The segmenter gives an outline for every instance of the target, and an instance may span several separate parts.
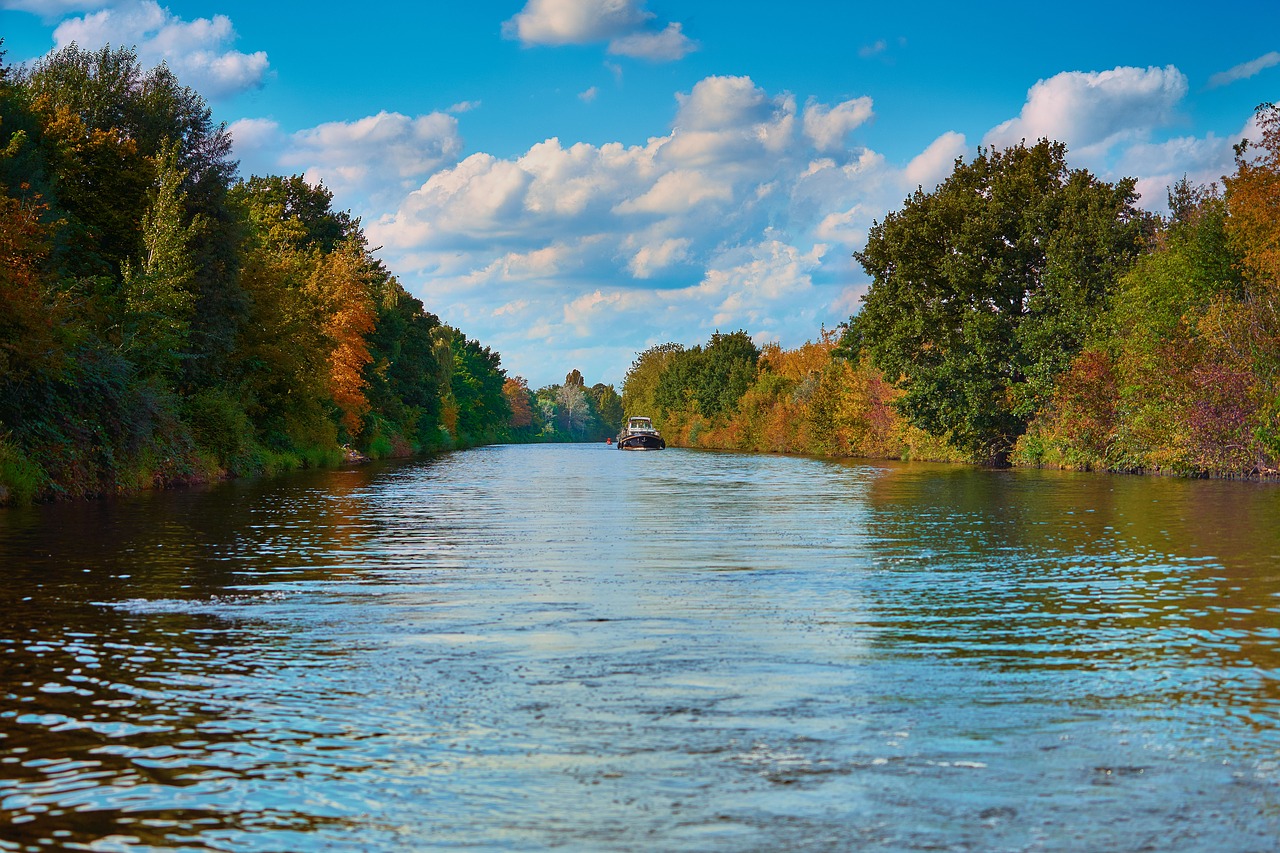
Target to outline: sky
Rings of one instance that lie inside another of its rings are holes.
[[[131,46],[148,66],[166,61],[183,83],[198,90],[231,133],[242,174],[300,174],[334,192],[334,206],[358,216],[377,256],[429,310],[501,354],[503,367],[535,388],[562,381],[570,370],[619,387],[637,353],[660,343],[704,344],[715,331],[745,330],[760,344],[800,345],[849,319],[870,281],[854,258],[871,228],[918,187],[930,191],[949,174],[957,158],[1045,137],[1067,143],[1069,163],[1111,181],[1133,176],[1147,210],[1165,210],[1168,186],[1182,177],[1205,184],[1233,172],[1233,144],[1258,134],[1251,118],[1257,105],[1280,99],[1280,6],[1275,0],[1031,3],[762,2],[758,0],[493,0],[399,3],[107,0],[0,0],[0,35],[9,65],[30,62],[61,46]]]

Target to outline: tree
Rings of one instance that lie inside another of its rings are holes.
[[[730,334],[715,332],[705,348],[699,346],[674,354],[662,372],[654,392],[654,402],[659,410],[672,413],[689,411],[711,421],[736,410],[738,402],[755,381],[759,351],[746,332],[741,330]]]
[[[362,431],[364,415],[371,409],[365,391],[364,367],[372,361],[367,336],[374,330],[375,312],[370,294],[369,272],[361,246],[354,240],[348,240],[326,254],[321,255],[308,283],[308,292],[319,304],[323,318],[323,329],[330,342],[328,380],[329,394],[342,412],[342,423],[349,437],[355,439]]]
[[[500,354],[468,338],[460,331],[446,326],[445,330],[451,334],[449,345],[453,358],[453,366],[449,388],[456,408],[456,438],[462,445],[475,445],[494,441],[499,431],[511,418],[511,410],[502,390],[507,376],[500,366]]]
[[[181,185],[186,176],[177,163],[177,145],[164,148],[156,168],[156,182],[153,199],[143,218],[143,257],[136,265],[126,260],[122,269],[122,288],[126,311],[125,351],[144,375],[171,375],[185,352],[195,299],[191,289],[195,268],[190,255],[190,244],[200,222],[185,223],[184,195]]]
[[[1065,145],[1044,140],[1031,147],[1022,145],[1001,151],[982,149],[970,164],[958,159],[953,174],[931,194],[918,189],[899,210],[872,227],[865,250],[854,255],[873,280],[859,313],[849,322],[845,351],[869,350],[875,363],[905,392],[897,404],[910,422],[985,461],[1002,465],[1032,415],[1052,392],[1055,378],[1071,364],[1106,305],[1117,276],[1127,268],[1139,250],[1143,223],[1137,210],[1133,179],[1109,185],[1083,170],[1068,170]]]
[[[572,438],[581,438],[584,433],[589,412],[588,403],[588,397],[581,383],[567,382],[558,389],[556,396],[559,418],[566,433]]]
[[[532,397],[527,382],[523,377],[515,376],[507,379],[503,386],[503,393],[511,410],[511,417],[508,426],[514,431],[522,431],[531,427],[534,423]]]
[[[590,388],[589,392],[593,399],[604,437],[610,436],[617,432],[626,416],[621,398],[612,385],[598,383]]]
[[[677,343],[670,342],[650,347],[639,354],[633,362],[624,378],[622,396],[623,416],[632,415],[657,416],[657,406],[654,396],[660,379],[669,364],[679,352],[683,352],[684,347]]]

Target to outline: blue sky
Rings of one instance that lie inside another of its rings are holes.
[[[0,30],[10,64],[33,60],[61,43],[134,45],[145,62],[167,61],[183,82],[198,89],[232,131],[243,174],[302,174],[333,189],[336,205],[359,216],[381,259],[430,310],[502,354],[504,367],[539,388],[578,368],[589,381],[620,383],[636,352],[659,342],[702,343],[716,330],[743,330],[791,348],[848,318],[869,282],[850,254],[862,246],[868,228],[919,186],[936,187],[957,157],[1046,135],[1068,143],[1071,162],[1110,180],[1135,176],[1147,208],[1163,209],[1167,185],[1183,175],[1205,183],[1232,171],[1232,144],[1253,132],[1253,107],[1280,97],[1280,5],[1268,2],[989,4],[615,0],[377,3],[108,0],[0,0]]]

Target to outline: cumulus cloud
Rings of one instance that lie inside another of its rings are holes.
[[[1129,147],[1118,160],[1117,169],[1121,174],[1138,176],[1137,187],[1143,207],[1161,212],[1167,208],[1167,193],[1169,188],[1184,177],[1194,185],[1221,184],[1223,177],[1235,171],[1234,146],[1242,140],[1259,141],[1261,134],[1253,115],[1237,133],[1223,137],[1210,133],[1203,137],[1182,136],[1156,143],[1140,143]]]
[[[985,144],[1003,147],[1049,138],[1064,142],[1071,150],[1104,151],[1119,142],[1142,139],[1154,129],[1168,124],[1174,116],[1176,107],[1188,91],[1187,79],[1176,67],[1121,67],[1101,72],[1064,72],[1032,86],[1019,116],[994,127],[984,138]]]
[[[966,153],[966,140],[964,135],[950,130],[936,139],[922,152],[911,160],[904,171],[904,176],[909,186],[918,186],[930,191],[934,188],[951,173],[957,158],[963,157]]]
[[[467,329],[509,356],[511,370],[537,369],[517,360],[531,334],[547,352],[590,351],[605,358],[605,339],[625,354],[622,369],[636,350],[667,340],[697,343],[717,328],[743,327],[772,338],[799,344],[819,326],[845,320],[847,310],[831,311],[854,273],[849,255],[863,240],[874,217],[901,200],[903,173],[875,152],[838,146],[831,140],[871,115],[870,100],[857,99],[832,107],[810,104],[812,133],[804,133],[794,96],[768,93],[748,77],[707,77],[676,97],[670,131],[636,145],[539,142],[514,159],[475,154],[431,174],[390,213],[366,219],[366,230],[392,268],[424,281],[424,296],[442,315],[467,320]]]
[[[656,61],[670,61],[679,59],[696,49],[696,44],[683,33],[681,24],[673,22],[660,29],[653,29],[654,14],[645,9],[645,0],[528,0],[524,8],[503,24],[504,37],[518,40],[526,46],[541,45],[554,46],[608,42],[610,53]]]
[[[523,10],[503,24],[503,33],[509,38],[516,38],[527,45],[554,45],[583,44],[610,39],[631,32],[647,23],[654,16],[643,8],[643,0],[529,0]]]
[[[341,197],[360,206],[397,203],[410,191],[419,187],[427,177],[457,162],[463,148],[456,117],[442,112],[412,117],[397,113],[383,112],[351,122],[331,122],[290,134],[285,133],[274,120],[260,118],[242,119],[229,125],[235,153],[248,173],[302,173],[312,184],[323,183]]]
[[[313,180],[322,180],[336,191],[386,193],[407,190],[419,185],[423,178],[456,161],[463,148],[456,117],[440,112],[413,117],[397,113],[380,112],[376,115],[349,122],[331,122],[293,134],[289,148],[280,160],[284,165],[301,169]]]
[[[836,150],[844,147],[844,140],[849,132],[865,123],[873,116],[872,100],[868,97],[861,97],[840,103],[830,108],[820,103],[812,102],[806,106],[803,117],[804,132],[814,143],[819,150],[826,151]]]
[[[628,271],[637,279],[648,279],[657,273],[685,260],[688,256],[692,241],[687,238],[670,238],[641,246],[635,251],[627,265]]]
[[[1280,64],[1280,52],[1273,51],[1255,59],[1235,66],[1225,71],[1214,74],[1209,79],[1208,84],[1209,88],[1217,88],[1239,80],[1251,78],[1264,70]]]
[[[636,32],[613,39],[609,44],[608,53],[659,62],[679,60],[696,49],[696,44],[683,33],[681,23],[672,22],[661,32]]]
[[[186,21],[179,18],[153,0],[131,0],[83,16],[63,21],[54,31],[55,46],[60,49],[74,42],[84,48],[93,49],[107,45],[136,47],[140,61],[150,66],[166,62],[183,83],[213,98],[226,97],[262,86],[270,70],[266,52],[242,53],[229,47],[237,39],[230,19],[223,15]]]

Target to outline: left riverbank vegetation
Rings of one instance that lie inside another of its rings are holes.
[[[1067,164],[1067,148],[1048,139],[1003,150],[981,149],[932,192],[918,191],[871,229],[865,249],[855,255],[872,280],[860,310],[845,324],[794,350],[754,343],[748,332],[715,333],[705,345],[664,344],[639,353],[622,384],[623,409],[651,413],[669,443],[686,446],[842,456],[945,460],[1216,477],[1273,477],[1280,461],[1280,107],[1263,104],[1255,116],[1261,139],[1236,145],[1234,172],[1219,185],[1193,186],[1183,179],[1168,189],[1169,214],[1155,215],[1137,208],[1133,180],[1108,183]]]
[[[197,92],[182,85],[165,66],[146,71],[130,49],[86,51],[71,44],[26,68],[0,67],[0,503],[80,497],[310,466],[334,465],[351,456],[384,457],[493,442],[509,427],[511,412],[498,355],[426,310],[372,254],[357,219],[333,209],[331,193],[296,176],[237,179],[230,138]]]

